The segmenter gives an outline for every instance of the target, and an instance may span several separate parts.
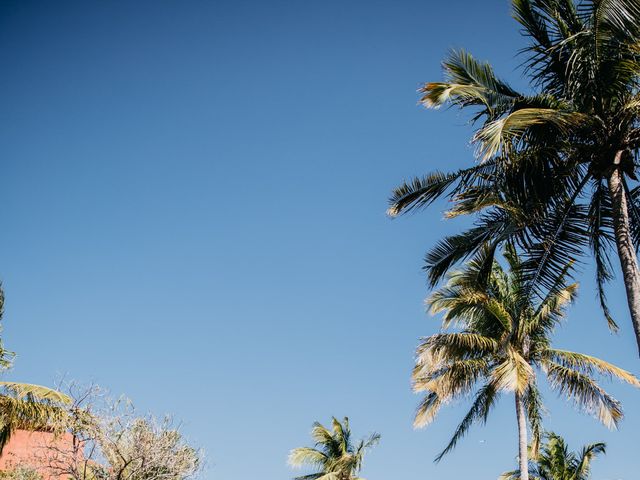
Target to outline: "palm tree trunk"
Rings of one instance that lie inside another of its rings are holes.
[[[528,456],[527,425],[526,415],[520,392],[515,392],[515,398],[516,410],[518,425],[519,449],[519,460],[520,480],[529,480],[528,463]]]
[[[619,151],[615,156],[614,162],[615,166],[608,179],[609,192],[612,203],[612,211],[616,244],[625,286],[628,306],[630,313],[640,355],[640,271],[637,260],[635,248],[631,237],[628,210],[628,201],[622,180],[622,173],[619,167],[623,152]]]

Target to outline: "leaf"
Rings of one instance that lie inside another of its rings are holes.
[[[36,400],[41,401],[49,401],[54,403],[67,404],[67,405],[72,403],[72,399],[66,395],[58,391],[43,386],[23,383],[0,381],[0,387],[3,387],[17,395],[17,397],[21,399],[27,397],[31,397]]]

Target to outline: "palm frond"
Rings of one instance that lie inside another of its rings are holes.
[[[422,428],[428,425],[434,420],[442,405],[442,401],[436,392],[429,392],[423,399],[417,407],[413,424],[414,428]]]
[[[369,435],[369,437],[365,440],[361,441],[360,445],[357,450],[359,451],[363,451],[367,449],[371,448],[379,444],[381,437],[381,435],[377,433],[373,433]]]
[[[416,177],[410,181],[405,182],[393,190],[392,194],[389,200],[389,207],[386,213],[391,217],[395,217],[401,214],[407,213],[415,209],[427,207],[435,200],[450,193],[455,193],[460,184],[466,184],[478,175],[483,176],[490,175],[496,162],[484,162],[486,163],[450,173],[434,172],[421,178]]]
[[[577,295],[578,287],[577,283],[566,285],[565,280],[566,272],[549,291],[544,299],[539,305],[528,327],[530,334],[538,333],[541,330],[550,332],[559,322],[564,316],[566,307],[574,302]],[[570,266],[566,266],[568,271]]]
[[[575,476],[576,480],[585,480],[589,477],[591,461],[598,455],[606,453],[606,444],[601,442],[587,445],[584,447],[579,455],[577,463],[575,467]]]
[[[39,430],[44,429],[58,431],[65,427],[68,416],[67,409],[51,403],[34,401],[33,398],[18,398],[8,395],[0,395],[0,454],[14,431],[19,429],[28,430]]]
[[[507,348],[506,355],[503,361],[492,370],[492,381],[497,390],[513,391],[520,394],[524,393],[531,383],[533,379],[534,373],[532,368],[526,360],[516,351],[512,348]]]
[[[314,422],[311,432],[311,436],[316,443],[317,446],[322,446],[328,453],[332,453],[338,450],[337,443],[334,438],[331,431],[330,431],[319,422]]]
[[[293,467],[297,467],[298,468],[307,465],[318,467],[322,467],[327,463],[328,459],[327,455],[313,448],[305,447],[292,449],[288,457],[288,464]]]
[[[45,401],[62,404],[71,404],[72,400],[70,397],[56,390],[46,387],[38,385],[23,383],[3,381],[0,381],[0,387],[4,388],[14,394],[19,398],[29,398],[38,401]]]
[[[611,205],[607,189],[601,180],[595,180],[588,214],[589,228],[588,232],[591,249],[594,257],[596,269],[596,281],[599,304],[611,331],[618,331],[618,326],[611,315],[607,302],[605,286],[613,278],[611,263],[609,257],[609,252],[612,248],[613,242],[613,229]]]
[[[635,0],[592,0],[590,8],[592,15],[592,22],[594,35],[596,39],[596,44],[601,46],[609,44],[613,40],[620,43],[635,43],[639,40],[640,28],[638,25],[638,19],[640,19],[640,6]]]
[[[473,141],[478,144],[478,156],[482,159],[486,160],[493,157],[501,151],[519,140],[532,127],[541,125],[550,126],[562,132],[567,132],[570,127],[577,126],[586,121],[585,117],[574,112],[567,112],[544,108],[521,108],[503,117],[487,123],[474,135]]]
[[[295,477],[294,476],[294,480],[319,480],[325,475],[322,473],[316,473],[312,474],[306,475]]]
[[[523,400],[525,404],[527,413],[527,417],[531,430],[530,454],[533,459],[537,458],[544,430],[542,423],[542,418],[545,412],[545,408],[543,404],[541,394],[533,381],[524,393]]]
[[[524,268],[528,273],[531,288],[535,290],[541,287],[552,289],[556,283],[558,278],[566,275],[568,265],[573,264],[582,254],[583,249],[588,240],[588,233],[585,227],[586,213],[584,207],[575,203],[589,179],[588,175],[583,177],[580,183],[569,197],[554,207],[547,217],[535,225],[531,232],[532,236],[535,240],[527,242],[526,249],[526,259]]]
[[[485,422],[489,413],[495,402],[498,393],[495,388],[491,383],[487,383],[479,390],[470,409],[456,429],[446,448],[440,452],[434,460],[438,462],[455,447],[458,441],[466,434],[473,423],[480,421]]]
[[[464,50],[452,50],[443,65],[447,81],[427,83],[419,90],[423,95],[419,101],[427,108],[437,108],[448,102],[462,107],[469,106],[479,106],[482,110],[475,116],[478,118],[483,115],[490,119],[509,109],[520,95],[504,82],[497,78],[491,66],[485,62],[479,62]]]
[[[433,364],[444,359],[460,360],[461,359],[478,358],[488,353],[496,351],[498,347],[498,343],[495,339],[474,333],[466,332],[452,332],[436,334],[422,339],[416,351],[416,362],[420,363]]]
[[[591,375],[595,372],[610,377],[616,378],[633,386],[640,388],[640,380],[631,373],[599,358],[584,354],[565,350],[553,349],[549,349],[545,352],[551,360],[559,363],[564,366],[581,372],[587,375]]]
[[[483,249],[495,250],[498,245],[508,240],[511,236],[520,226],[517,219],[503,211],[496,211],[480,215],[473,227],[459,234],[448,237],[440,241],[425,255],[424,266],[430,286],[434,287],[455,264],[479,252]]]
[[[419,409],[421,421],[419,426],[423,426],[430,422],[440,405],[469,392],[478,380],[489,373],[489,363],[487,359],[480,358],[478,359],[468,359],[455,361],[448,363],[443,367],[428,365],[417,364],[413,373],[413,388],[415,392],[429,392]],[[436,397],[431,398],[432,392]]]
[[[623,416],[622,407],[620,403],[601,388],[595,381],[585,374],[551,361],[546,361],[545,367],[551,387],[570,400],[574,401],[577,407],[582,409],[586,412],[594,415],[602,423],[609,428],[616,428]]]

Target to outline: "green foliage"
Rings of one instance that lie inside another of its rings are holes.
[[[550,433],[546,435],[546,440],[541,449],[539,456],[532,461],[529,468],[531,475],[531,480],[586,480],[590,479],[591,462],[597,456],[606,453],[606,445],[602,443],[595,443],[586,445],[578,452],[570,452],[563,438],[556,434]],[[520,480],[520,472],[517,470],[502,474],[499,480]]]
[[[17,466],[17,467],[4,471],[0,471],[0,480],[42,480],[42,477],[36,470],[31,467],[25,466]]]
[[[426,83],[422,89],[421,103],[430,109],[449,104],[466,109],[478,128],[473,138],[481,163],[457,172],[438,172],[405,182],[392,192],[388,214],[395,216],[429,205],[438,198],[447,198],[452,206],[448,215],[473,215],[476,224],[467,231],[444,239],[426,254],[425,266],[431,285],[438,283],[451,267],[483,250],[495,250],[498,244],[511,243],[522,253],[524,268],[535,274],[534,288],[550,288],[569,262],[576,261],[590,251],[595,260],[598,295],[606,320],[612,329],[616,328],[606,303],[605,285],[613,277],[609,257],[614,245],[614,218],[628,215],[635,247],[640,249],[640,190],[628,184],[636,179],[640,140],[640,4],[635,0],[582,1],[578,3],[573,0],[513,0],[513,16],[530,42],[522,53],[532,92],[517,92],[496,75],[488,63],[478,61],[465,51],[452,51],[443,63],[445,81]],[[629,203],[627,213],[612,205],[606,181],[613,171],[620,171]]]
[[[313,474],[296,477],[296,480],[362,480],[356,476],[361,469],[365,453],[379,442],[380,435],[375,433],[355,444],[352,443],[349,421],[345,416],[342,422],[333,417],[331,430],[325,427],[318,422],[314,423],[311,435],[316,444],[314,448],[304,447],[295,449],[290,452],[288,460],[289,464],[294,467],[309,466],[319,471]]]
[[[505,392],[517,393],[523,400],[532,434],[534,454],[541,439],[544,408],[538,388],[538,379],[546,376],[551,387],[582,410],[596,417],[606,426],[615,429],[623,415],[621,404],[604,390],[593,378],[597,374],[606,377],[613,377],[640,388],[640,381],[630,373],[605,361],[588,355],[554,348],[551,343],[552,334],[563,318],[567,307],[577,295],[577,284],[566,282],[566,270],[539,301],[531,295],[531,283],[535,278],[511,247],[506,247],[503,255],[509,269],[505,269],[484,249],[461,270],[450,273],[447,284],[433,293],[427,302],[433,314],[442,314],[443,328],[441,332],[422,339],[417,349],[413,374],[414,390],[425,394],[415,416],[415,427],[422,427],[433,421],[442,406],[459,398],[473,396],[472,406],[455,431],[449,443],[438,456],[437,461],[451,451],[474,423],[485,422],[498,397]],[[491,265],[488,276],[484,271],[488,261]]]

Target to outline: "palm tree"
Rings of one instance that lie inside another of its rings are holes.
[[[473,121],[482,121],[473,138],[481,162],[467,169],[449,173],[438,172],[403,184],[393,192],[389,213],[393,216],[427,205],[440,196],[447,196],[455,202],[450,215],[477,213],[477,225],[464,233],[445,239],[426,255],[426,268],[433,285],[442,278],[450,266],[483,248],[493,248],[508,240],[526,252],[528,268],[540,277],[539,285],[550,284],[567,262],[590,249],[595,258],[599,296],[604,313],[611,327],[616,328],[606,304],[604,284],[613,277],[608,254],[615,248],[620,261],[632,323],[640,353],[640,273],[635,250],[640,247],[640,187],[630,185],[636,179],[640,137],[640,2],[634,0],[513,0],[513,14],[531,43],[524,51],[526,71],[531,83],[531,92],[520,93],[498,78],[489,64],[480,62],[464,51],[453,51],[444,64],[446,81],[424,84],[421,101],[426,107],[435,108],[448,103],[473,110]]]
[[[71,403],[71,398],[55,390],[43,386],[23,383],[0,381],[0,455],[8,442],[13,432],[18,429],[33,430],[57,430],[64,427],[67,415],[64,406]],[[6,370],[11,367],[14,356],[13,352],[7,351],[0,340],[0,370]],[[0,322],[2,319],[4,308],[4,293],[0,284]]]
[[[596,443],[585,445],[580,452],[570,452],[563,438],[553,433],[546,434],[546,440],[541,449],[539,456],[531,464],[532,480],[589,480],[591,462],[596,456],[606,453],[606,445],[602,443]],[[520,471],[516,470],[502,475],[498,480],[521,480]]]
[[[365,440],[360,440],[355,446],[351,440],[351,434],[348,417],[344,418],[342,422],[333,417],[331,431],[318,422],[314,422],[311,435],[316,445],[312,448],[308,447],[296,448],[290,452],[288,460],[289,464],[294,467],[300,467],[307,465],[317,468],[318,472],[308,475],[296,477],[296,480],[363,480],[357,476],[362,467],[365,452],[377,444],[380,438],[380,434],[374,433]]]
[[[484,422],[501,393],[513,393],[519,439],[519,463],[523,480],[528,480],[527,423],[531,430],[533,450],[536,454],[541,437],[541,413],[544,409],[537,382],[540,376],[546,376],[552,389],[573,402],[582,410],[593,415],[610,428],[616,427],[623,416],[621,404],[596,383],[592,376],[596,373],[617,378],[639,388],[640,381],[629,372],[598,358],[552,347],[551,335],[564,316],[565,310],[577,294],[577,284],[566,284],[564,275],[558,279],[555,286],[539,301],[533,302],[528,284],[530,280],[513,248],[507,246],[503,255],[510,269],[505,271],[495,259],[487,279],[480,280],[488,251],[484,250],[460,271],[451,273],[447,284],[432,294],[427,301],[432,313],[443,313],[443,332],[422,339],[417,349],[416,364],[413,373],[414,391],[426,393],[417,410],[414,425],[421,428],[433,421],[441,406],[475,391],[472,406],[458,426],[446,448],[436,457],[436,462],[453,449],[474,422]]]

